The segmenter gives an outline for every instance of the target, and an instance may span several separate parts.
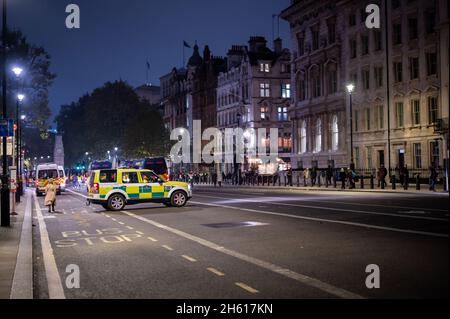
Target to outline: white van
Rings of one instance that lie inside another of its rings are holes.
[[[58,166],[59,177],[60,183],[61,192],[65,192],[66,186],[66,178],[65,171],[63,166]]]
[[[60,175],[58,165],[53,163],[47,163],[45,164],[41,164],[37,166],[36,172],[35,177],[36,175],[35,187],[36,185],[36,195],[39,196],[45,194],[45,188],[47,185],[49,180],[53,180],[58,186],[57,194],[61,194]]]

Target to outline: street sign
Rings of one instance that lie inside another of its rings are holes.
[[[9,137],[14,135],[14,121],[11,119],[0,119],[0,136],[3,137]]]

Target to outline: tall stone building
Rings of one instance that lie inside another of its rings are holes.
[[[247,45],[233,45],[227,55],[227,70],[219,75],[217,91],[217,121],[219,129],[234,128],[251,129],[266,128],[268,133],[271,128],[279,128],[278,144],[280,157],[284,157],[286,161],[290,161],[291,143],[291,124],[289,120],[288,111],[291,95],[290,68],[290,53],[288,49],[283,48],[281,39],[275,39],[273,50],[268,47],[265,37],[251,37]],[[251,161],[255,159],[248,159],[245,165],[241,166],[241,170],[248,170],[252,164],[259,164]],[[231,165],[226,165],[224,169],[225,173],[236,171]],[[270,136],[266,136],[268,142]]]
[[[353,125],[353,145],[354,161],[357,168],[374,168],[384,165],[393,168],[407,165],[411,168],[422,169],[431,165],[442,166],[448,147],[442,135],[448,125],[448,2],[444,0],[388,0],[387,48],[386,44],[385,1],[370,1],[379,5],[381,10],[381,29],[368,29],[365,24],[367,3],[354,0],[324,1],[296,0],[280,15],[290,23],[293,50],[292,69],[292,80],[294,91],[294,101],[290,110],[294,126],[294,149],[293,158],[299,165],[324,167],[328,163],[338,166],[348,166],[350,162],[350,125]],[[351,83],[356,86],[352,95],[353,123],[350,123],[350,96],[344,88]],[[442,122],[445,129],[436,130]]]

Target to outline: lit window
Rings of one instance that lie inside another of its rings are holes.
[[[260,96],[263,97],[270,97],[270,84],[268,83],[260,83]]]
[[[261,120],[270,120],[269,107],[267,106],[262,106],[260,110],[261,114]]]
[[[302,121],[301,127],[300,130],[300,152],[301,154],[306,153],[306,144],[307,140],[306,125],[306,121]]]
[[[318,119],[316,123],[316,127],[315,146],[315,152],[318,153],[322,151],[322,124],[320,119]]]
[[[282,84],[282,98],[290,98],[291,96],[291,85],[289,84]]]
[[[260,63],[260,72],[269,73],[270,71],[270,65],[267,63]]]
[[[335,115],[332,120],[332,151],[337,151],[339,147],[339,130],[338,121],[338,117]]]
[[[281,121],[287,121],[288,119],[288,107],[278,107],[278,120]]]

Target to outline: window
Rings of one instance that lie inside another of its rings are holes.
[[[428,101],[429,117],[429,124],[436,124],[438,120],[439,115],[438,102],[437,97],[428,97]]]
[[[281,121],[288,121],[288,107],[284,106],[285,107],[278,107],[278,120]]]
[[[418,25],[417,18],[413,17],[412,18],[408,18],[408,27],[409,39],[412,40],[417,39],[418,35]]]
[[[362,37],[361,35],[361,54],[364,55],[370,54],[369,53],[369,37],[367,35],[363,35]]]
[[[332,119],[332,140],[332,151],[337,151],[339,147],[339,131],[338,118],[335,114]]]
[[[401,44],[402,42],[402,35],[401,24],[399,23],[395,23],[393,26],[393,44],[396,45]]]
[[[382,36],[381,31],[374,30],[376,31],[373,32],[374,40],[374,47],[375,51],[383,50],[382,49]]]
[[[315,140],[315,152],[318,153],[322,151],[322,123],[320,119],[318,119],[316,123]]]
[[[278,138],[278,144],[279,152],[288,153],[290,153],[292,148],[292,143],[291,134],[289,133],[283,133],[282,135],[280,134]]]
[[[392,0],[391,3],[392,9],[396,9],[400,7],[400,0]]]
[[[335,20],[333,17],[332,19],[328,19],[327,23],[328,33],[328,43],[330,44],[334,44],[336,40],[336,27]]]
[[[270,71],[270,65],[267,63],[260,63],[260,72],[269,73]]]
[[[297,35],[298,47],[298,52],[299,56],[300,56],[304,55],[305,51],[305,42],[303,33]]]
[[[370,89],[370,73],[369,69],[365,69],[367,70],[362,70],[362,74],[363,88],[367,90]]]
[[[438,74],[437,73],[437,54],[434,52],[430,52],[432,53],[426,53],[427,71],[427,75],[429,76]]]
[[[383,86],[383,67],[376,67],[374,68],[375,78],[376,88],[379,88]]]
[[[434,9],[425,13],[426,33],[429,34],[433,33],[435,32],[436,22],[436,13]]]
[[[348,19],[349,17],[349,25],[351,26],[355,26],[356,24],[356,15],[354,13],[350,13]]]
[[[286,63],[283,63],[281,66],[281,72],[284,73],[290,73],[290,64]]]
[[[282,84],[281,89],[282,93],[281,91],[282,98],[290,98],[291,96],[291,84],[289,83],[284,83],[286,84]]]
[[[300,130],[300,152],[301,154],[306,153],[306,143],[307,141],[306,121],[302,121],[301,127]]]
[[[319,30],[318,26],[314,26],[316,27],[311,28],[312,46],[313,50],[317,50],[319,47]]]
[[[359,113],[356,109],[354,112],[354,128],[355,132],[358,132],[359,130],[358,121],[359,123]]]
[[[367,167],[368,169],[372,169],[373,167],[372,149],[372,148],[373,147],[369,146],[367,148],[366,146],[367,160]]]
[[[355,39],[351,39],[349,42],[350,52],[350,57],[352,58],[356,58],[357,54],[357,44]]]
[[[302,101],[306,99],[306,83],[304,79],[302,79],[299,81],[298,96],[299,100]]]
[[[157,183],[161,180],[160,179],[155,173],[151,172],[141,172],[141,175],[143,183]]]
[[[384,127],[384,107],[383,105],[379,105],[377,106],[378,122],[378,127],[379,129],[383,129]]]
[[[359,168],[360,158],[360,151],[359,147],[354,147],[354,157],[355,155],[354,163],[356,168]]]
[[[422,145],[419,143],[415,143],[414,145],[413,143],[414,161],[414,168],[419,169],[423,168],[422,167]]]
[[[270,97],[270,84],[268,83],[260,83],[260,96],[263,97]]]
[[[418,57],[412,57],[409,59],[410,63],[410,78],[411,80],[419,78],[419,61]]]
[[[123,172],[122,175],[122,183],[127,184],[138,184],[139,182],[138,176],[137,172]]]
[[[430,161],[431,165],[434,165],[434,167],[438,167],[439,165],[440,159],[440,155],[439,142],[437,141],[432,141],[430,144]]]
[[[337,91],[337,72],[335,68],[335,65],[331,66],[333,67],[330,66],[328,72],[328,93],[331,94],[338,92]]]
[[[117,171],[115,170],[106,170],[104,171],[100,171],[99,178],[99,182],[102,183],[116,183],[117,181]]]
[[[397,128],[402,128],[404,125],[404,111],[403,104],[402,102],[399,102],[395,103],[396,116],[396,120]]]
[[[394,70],[394,80],[397,84],[398,83],[403,81],[403,71],[402,62],[394,62],[394,66],[393,64]]]
[[[261,116],[261,120],[270,120],[270,113],[269,113],[270,111],[268,106],[263,106],[260,108]]]
[[[369,131],[371,130],[371,113],[370,109],[366,109],[366,130]]]
[[[420,117],[420,101],[418,100],[412,100],[411,103],[412,115],[412,119],[413,125],[419,125],[421,124]]]
[[[312,86],[312,97],[315,98],[320,96],[321,94],[321,82],[320,75],[318,70],[314,71],[316,72],[312,72],[311,78]]]

